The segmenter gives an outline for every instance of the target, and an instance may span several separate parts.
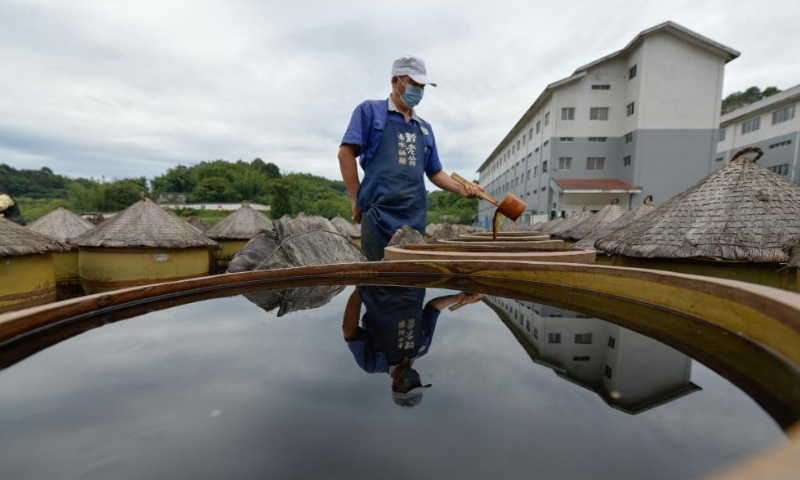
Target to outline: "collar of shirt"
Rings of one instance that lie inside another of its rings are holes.
[[[390,96],[388,99],[388,111],[392,112],[396,112],[402,114],[398,109],[396,105],[393,101]],[[416,112],[413,108],[411,111],[411,118],[419,123],[422,123],[421,119],[417,116]]]

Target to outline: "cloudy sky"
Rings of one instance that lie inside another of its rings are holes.
[[[670,19],[742,52],[742,56],[727,66],[724,93],[755,86],[775,85],[784,89],[800,83],[800,5],[794,0],[768,2],[673,0],[669,2],[607,1],[535,2],[396,1],[138,0],[0,0],[0,161],[21,169],[47,166],[66,175],[114,178],[158,175],[172,166],[219,158],[231,160],[260,158],[277,163],[284,171],[309,172],[338,179],[336,151],[353,108],[364,99],[388,96],[391,61],[402,53],[415,53],[427,61],[429,74],[439,82],[439,89],[430,89],[418,110],[433,126],[446,170],[472,173],[548,83],[569,75],[577,67],[621,48],[640,31]]]

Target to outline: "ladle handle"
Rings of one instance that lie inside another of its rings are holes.
[[[462,185],[466,187],[471,185],[474,186],[474,184],[458,174],[454,172],[451,174],[451,178]],[[488,194],[484,192],[479,192],[480,197],[499,207],[500,203],[495,198]]]

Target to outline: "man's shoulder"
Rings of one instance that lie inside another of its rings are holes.
[[[388,102],[385,98],[382,100],[366,100],[359,104],[357,108],[366,111],[370,113],[385,112],[387,110]]]

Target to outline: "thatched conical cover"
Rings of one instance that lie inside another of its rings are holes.
[[[561,217],[557,217],[559,218],[552,219],[537,227],[533,230],[548,234],[557,227],[566,221],[568,219]]]
[[[580,223],[585,221],[594,215],[590,210],[584,210],[583,211],[575,213],[563,222],[550,230],[550,234],[559,238],[564,238],[563,233]]]
[[[200,218],[196,217],[192,217],[186,222],[190,225],[196,228],[197,230],[201,232],[205,232],[209,228]]]
[[[351,238],[361,238],[361,232],[359,227],[352,223],[339,216],[335,216],[331,221],[334,226],[341,233]]]
[[[248,240],[252,238],[262,230],[272,230],[273,226],[272,222],[265,216],[251,207],[247,202],[243,202],[241,207],[220,222],[205,231],[206,236],[215,240]]]
[[[54,239],[19,225],[9,220],[0,217],[0,257],[5,256],[15,256],[43,254],[63,251],[65,248]]]
[[[800,241],[800,187],[782,176],[756,164],[763,152],[754,146],[740,150],[728,165],[707,177],[686,191],[674,197],[653,212],[597,242],[598,247],[610,253],[643,258],[712,258],[758,262],[789,262],[791,248]],[[743,155],[750,152],[758,153],[754,161]]]
[[[30,224],[27,228],[36,232],[53,238],[63,243],[72,244],[69,240],[82,235],[96,226],[91,223],[63,207],[59,206],[54,210]]]
[[[79,247],[142,248],[168,248],[172,249],[206,247],[216,244],[182,220],[176,215],[163,209],[149,198],[143,198],[108,220],[73,240]]]
[[[563,238],[575,240],[580,240],[587,236],[597,229],[612,222],[627,212],[618,205],[618,199],[614,199],[611,204],[607,205],[595,214],[562,233]]]
[[[615,220],[601,226],[578,242],[574,244],[571,248],[576,249],[596,249],[595,244],[598,240],[602,239],[656,209],[656,207],[652,202],[652,196],[648,196],[643,203],[633,210],[627,211],[621,216]]]

